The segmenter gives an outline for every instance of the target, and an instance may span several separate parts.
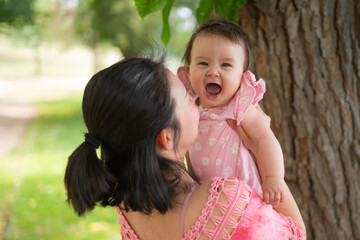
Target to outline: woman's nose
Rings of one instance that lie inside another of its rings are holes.
[[[219,73],[216,67],[212,67],[208,70],[207,75],[209,77],[219,77]]]

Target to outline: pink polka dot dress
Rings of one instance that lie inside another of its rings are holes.
[[[200,113],[199,133],[197,139],[190,149],[189,152],[191,163],[193,169],[201,181],[209,180],[215,177],[235,177],[247,183],[258,194],[262,197],[261,181],[255,160],[247,149],[238,135],[229,126],[226,122],[226,119],[236,119],[238,126],[244,118],[251,104],[255,106],[263,97],[265,90],[265,83],[262,78],[257,81],[255,77],[250,71],[246,71],[241,80],[240,87],[232,99],[225,104],[221,106],[210,108],[199,107]],[[187,86],[186,80],[178,74],[183,83]]]

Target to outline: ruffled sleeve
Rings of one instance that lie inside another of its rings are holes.
[[[178,68],[177,73],[178,78],[179,78],[185,87],[188,93],[193,97],[197,96],[193,89],[191,85],[191,83],[189,79],[185,70],[185,67],[182,66]]]
[[[261,78],[256,81],[255,75],[249,71],[246,71],[243,75],[240,88],[237,92],[235,98],[236,98],[235,103],[235,118],[238,126],[245,116],[248,110],[251,105],[255,105],[262,99],[264,94],[266,90],[265,87],[265,81]]]

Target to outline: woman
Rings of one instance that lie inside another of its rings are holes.
[[[95,74],[86,86],[83,98],[83,117],[89,132],[85,136],[85,141],[70,155],[64,179],[69,201],[79,216],[93,209],[98,202],[103,206],[116,206],[120,219],[122,239],[302,239],[302,232],[295,222],[304,229],[302,218],[294,200],[288,190],[289,197],[287,202],[280,203],[292,205],[294,221],[275,212],[272,207],[263,203],[249,186],[233,178],[216,178],[210,181],[199,183],[186,171],[183,161],[185,154],[197,136],[199,113],[196,105],[178,78],[164,67],[163,62],[140,58],[134,58],[121,61]],[[101,145],[101,158],[96,157],[96,149]],[[256,151],[256,146],[252,146],[249,139],[248,146],[252,151]],[[245,136],[241,129],[235,130]]]

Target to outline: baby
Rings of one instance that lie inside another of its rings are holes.
[[[251,63],[251,51],[249,37],[239,25],[226,21],[212,20],[199,27],[193,34],[188,44],[183,59],[185,66],[178,69],[178,76],[189,90],[189,94],[196,95],[200,113],[199,136],[188,152],[187,159],[189,170],[196,174],[200,180],[206,180],[220,176],[229,177],[233,176],[245,182],[253,188],[258,194],[263,196],[263,201],[271,204],[275,207],[283,200],[286,184],[284,180],[284,167],[282,151],[280,145],[267,122],[262,121],[261,112],[256,108],[258,101],[262,99],[265,89],[265,82],[260,78],[257,82],[255,77],[249,70]],[[245,131],[256,144],[259,150],[255,156],[256,162],[237,134],[226,124],[226,119],[234,119]]]

